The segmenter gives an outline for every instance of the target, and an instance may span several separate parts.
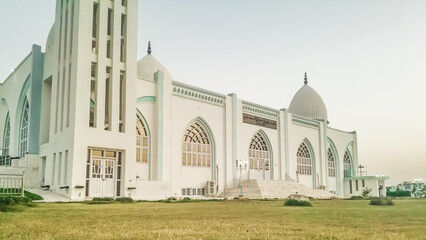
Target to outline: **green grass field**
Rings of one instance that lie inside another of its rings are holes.
[[[313,207],[283,207],[284,200],[216,201],[177,203],[142,202],[123,204],[118,203],[106,204],[66,203],[40,203],[37,207],[27,208],[20,212],[0,212],[0,239],[426,239],[426,200],[406,199],[394,200],[395,206],[370,206],[368,200],[317,200],[311,201]]]

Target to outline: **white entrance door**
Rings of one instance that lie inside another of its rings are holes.
[[[111,159],[92,158],[92,176],[90,180],[90,191],[91,189],[90,197],[114,197],[115,165],[115,160]]]

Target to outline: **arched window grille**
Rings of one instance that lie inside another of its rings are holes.
[[[143,123],[141,116],[137,115],[136,126],[136,162],[143,163],[148,163],[149,149],[149,142],[147,129]]]
[[[328,148],[328,153],[327,151],[328,159],[328,176],[331,177],[336,177],[335,160],[335,158],[332,150],[330,149],[332,148]]]
[[[4,130],[3,141],[3,145],[2,158],[0,155],[0,165],[10,165],[10,155],[9,151],[10,143],[10,121],[9,114],[8,112],[6,119]]]
[[[302,143],[299,147],[297,153],[297,168],[298,174],[305,175],[312,175],[312,158],[308,148],[306,144],[304,143]]]
[[[352,158],[350,153],[348,149],[346,149],[344,156],[344,177],[352,177]]]
[[[199,122],[195,122],[187,128],[183,137],[182,146],[182,165],[184,166],[211,167],[212,151],[212,147],[208,133],[205,130]]]
[[[249,167],[250,169],[259,170],[269,170],[270,168],[270,154],[265,140],[260,133],[257,133],[252,139],[250,143],[249,152]]]
[[[29,105],[28,100],[26,97],[23,104],[23,107],[21,119],[20,138],[20,157],[24,157],[28,150],[28,138],[29,118]]]

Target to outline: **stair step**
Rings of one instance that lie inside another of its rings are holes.
[[[302,184],[290,181],[276,180],[278,181],[270,180],[242,180],[243,190],[243,196],[254,199],[269,198],[286,198],[290,195],[296,193],[310,197],[317,198],[330,198],[335,196],[321,189],[312,189]],[[240,187],[236,187],[234,188],[227,188],[224,193],[225,196],[230,197],[235,197],[240,195],[241,191]]]

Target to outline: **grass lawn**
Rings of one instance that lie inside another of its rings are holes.
[[[284,200],[263,201],[259,200],[241,201],[212,201],[177,203],[142,202],[123,204],[119,203],[107,204],[65,203],[42,203],[32,208],[26,208],[20,212],[0,212],[0,239],[426,239],[426,200],[406,199],[394,200],[395,206],[370,206],[368,200],[317,200],[311,201],[313,207],[283,207]]]

